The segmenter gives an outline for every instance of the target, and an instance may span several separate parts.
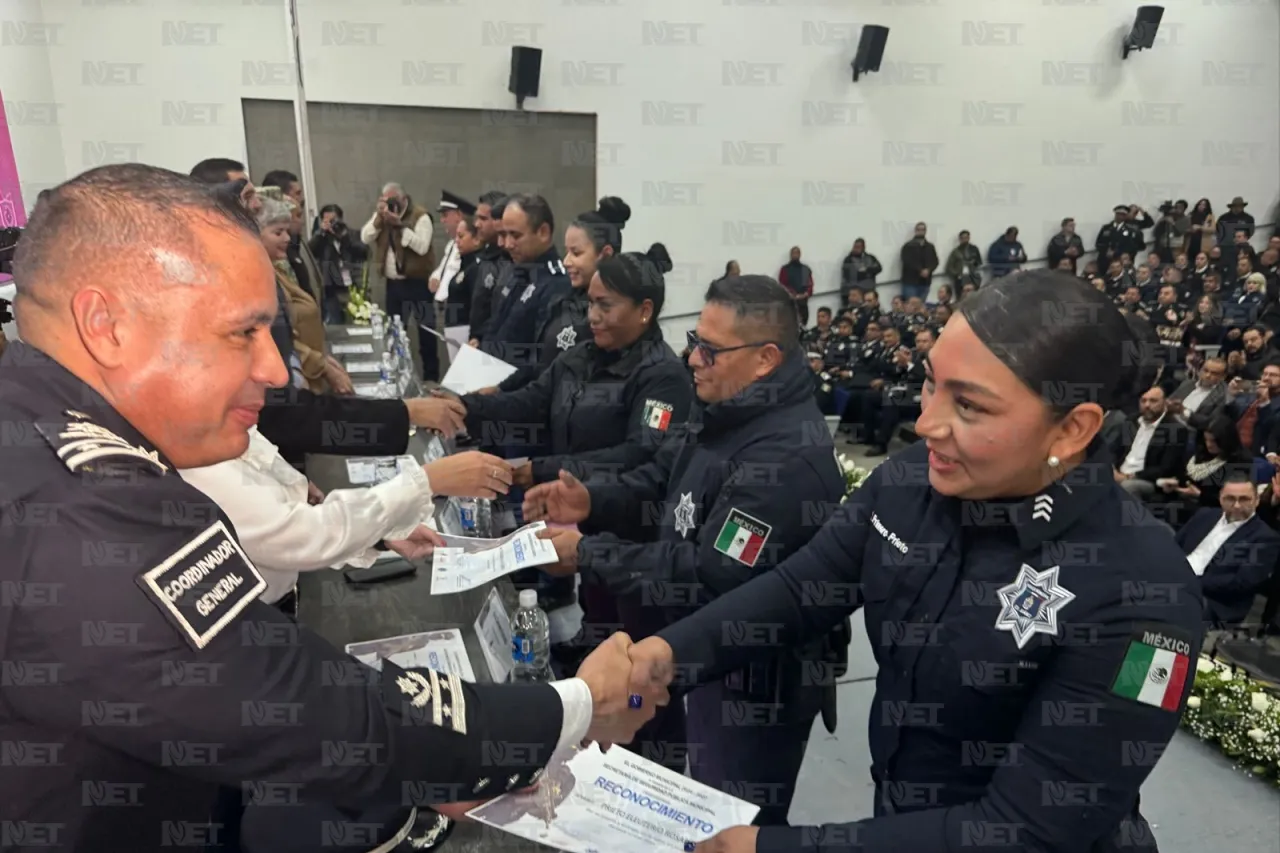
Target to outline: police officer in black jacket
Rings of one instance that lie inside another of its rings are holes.
[[[6,847],[137,853],[228,841],[209,819],[220,785],[243,790],[243,798],[333,803],[354,810],[381,803],[404,807],[487,798],[534,783],[553,750],[587,737],[626,739],[653,709],[628,710],[625,643],[613,640],[570,681],[547,685],[474,685],[432,670],[369,669],[258,598],[265,585],[218,506],[174,473],[234,458],[243,452],[267,386],[284,384],[288,374],[267,332],[275,311],[273,273],[249,219],[190,178],[130,163],[95,169],[56,188],[36,207],[17,258],[17,320],[25,343],[11,345],[0,366],[0,418],[22,437],[0,445],[0,580],[7,591],[0,644],[7,675],[0,685],[0,738],[25,750],[24,760],[0,768],[0,796],[5,804]],[[520,742],[522,748],[497,757],[493,743]]]
[[[843,826],[731,828],[696,849],[724,853],[1016,850],[1056,853],[1156,850],[1151,828],[1139,813],[1139,789],[1175,732],[1194,678],[1202,637],[1200,585],[1170,532],[1113,482],[1111,457],[1099,437],[1105,410],[1120,408],[1148,381],[1131,358],[1138,341],[1106,297],[1062,273],[1039,270],[1015,274],[967,297],[932,351],[919,432],[924,441],[879,465],[808,546],[777,568],[632,648],[633,690],[671,679],[673,663],[700,679],[716,678],[770,651],[735,642],[729,627],[745,622],[778,626],[775,641],[784,647],[825,632],[861,602],[879,668],[870,722],[871,776],[876,788],[875,817]],[[1078,318],[1072,323],[1043,323],[1045,316]]]
[[[461,411],[454,401],[438,399],[384,400],[314,394],[291,383],[282,388],[268,388],[264,405],[257,424],[261,433],[275,444],[284,458],[300,463],[307,453],[341,453],[347,455],[401,455],[406,451],[411,426],[431,428],[451,437],[462,428]],[[190,177],[209,186],[225,205],[243,204],[250,213],[261,206],[241,162],[213,157],[194,166]],[[286,366],[295,359],[285,295],[277,284],[277,306],[269,332]]]
[[[569,293],[572,288],[553,240],[555,224],[551,207],[542,196],[519,194],[508,198],[504,210],[502,226],[507,248],[513,262],[509,289],[499,310],[500,322],[481,342],[481,350],[522,370],[522,384],[532,377],[541,356],[540,335],[548,324],[551,305]]]
[[[480,196],[473,222],[482,245],[473,291],[471,314],[471,344],[477,346],[486,334],[506,294],[502,288],[504,273],[511,265],[510,258],[502,247],[501,218],[505,208],[505,195],[496,191],[491,191]]]
[[[599,209],[579,215],[566,229],[564,268],[571,286],[566,289],[558,286],[549,292],[544,317],[540,319],[537,334],[537,362],[522,368],[499,384],[499,390],[510,391],[522,387],[539,375],[560,355],[591,336],[588,320],[588,289],[600,260],[622,253],[622,231],[631,214],[629,206],[619,197],[607,197],[600,200]],[[669,257],[665,269],[659,270],[664,273],[670,269]]]
[[[623,619],[632,634],[686,613],[770,570],[805,544],[844,493],[844,481],[825,422],[814,400],[811,374],[798,341],[798,324],[791,297],[776,281],[763,276],[720,279],[711,285],[696,331],[689,333],[698,403],[687,428],[672,433],[652,462],[613,478],[582,483],[567,477],[528,491],[524,506],[526,517],[590,525],[605,532],[588,535],[565,529],[546,530],[560,557],[559,571],[580,573],[584,584],[602,585],[620,595],[636,595],[649,604],[643,625]],[[784,823],[812,723],[829,691],[814,680],[813,664],[821,663],[837,645],[844,652],[848,634],[837,639],[820,637],[769,660],[757,661],[691,693],[688,698],[688,741],[702,745],[688,754],[692,777],[719,790],[733,782],[762,807],[758,823]],[[739,643],[760,643],[762,626],[743,623],[734,630]],[[641,541],[656,525],[657,542]]]

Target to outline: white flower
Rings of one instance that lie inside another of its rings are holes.
[[[1206,658],[1202,657],[1198,659],[1196,668],[1198,673],[1209,673],[1214,671],[1215,667],[1213,662]]]
[[[1187,697],[1186,707],[1190,709],[1198,709],[1201,705],[1201,699],[1195,695]]]
[[[1247,734],[1253,741],[1260,743],[1264,741],[1266,737],[1266,733],[1261,729],[1254,728],[1250,730]]]
[[[1251,706],[1254,711],[1261,712],[1267,712],[1272,704],[1272,700],[1263,692],[1253,692],[1250,697]]]

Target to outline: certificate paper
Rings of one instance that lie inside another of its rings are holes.
[[[375,352],[373,344],[369,342],[357,342],[355,343],[336,343],[331,345],[330,349],[332,355],[371,355]]]
[[[352,485],[372,485],[386,482],[400,473],[417,464],[413,457],[407,455],[398,457],[370,457],[350,458],[346,460],[348,479]]]
[[[456,593],[482,586],[522,568],[553,563],[557,560],[554,547],[549,541],[537,537],[537,532],[546,526],[541,522],[536,522],[525,526],[501,539],[483,539],[443,534],[447,547],[437,547],[432,555],[432,595]]]
[[[475,676],[466,651],[462,633],[458,628],[420,633],[350,644],[345,647],[345,651],[362,662],[380,671],[382,659],[386,659],[403,668],[427,668],[448,674],[455,674],[467,681],[475,682]]]
[[[688,843],[700,843],[731,826],[750,825],[759,808],[673,772],[618,746],[603,754],[595,744],[584,750],[574,745],[555,755],[533,792],[503,795],[468,812],[471,818],[518,836],[573,853],[656,853],[660,851],[684,851]]]

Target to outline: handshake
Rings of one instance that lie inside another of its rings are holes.
[[[667,705],[670,700],[668,688],[674,676],[674,662],[672,648],[659,637],[651,637],[634,644],[626,633],[614,634],[583,661],[575,676],[587,684],[593,700],[593,716],[586,740],[598,742],[603,749],[615,743],[630,743],[640,727],[654,717],[658,707]]]

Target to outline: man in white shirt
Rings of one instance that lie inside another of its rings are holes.
[[[386,311],[391,316],[400,315],[408,327],[415,318],[421,323],[433,324],[435,320],[429,281],[436,263],[432,242],[434,223],[429,213],[410,198],[397,183],[388,183],[383,189],[373,215],[361,230],[361,240],[372,249],[371,258],[387,282]],[[424,379],[433,380],[438,378],[438,359],[434,336],[425,333],[419,337],[419,350],[422,361]]]
[[[466,217],[475,215],[476,205],[449,191],[443,190],[438,211],[448,239],[441,261],[433,272],[429,281],[429,287],[434,296],[435,329],[444,332],[453,324],[447,314],[447,304],[451,282],[461,268],[461,254],[455,242],[457,225]],[[438,341],[439,364],[447,368],[450,359],[447,344]],[[466,330],[461,332],[461,343],[465,342]]]
[[[1187,454],[1185,432],[1175,418],[1166,418],[1166,400],[1163,390],[1159,386],[1148,389],[1142,396],[1137,421],[1128,425],[1129,438],[1116,457],[1123,460],[1114,473],[1116,482],[1134,497],[1144,498],[1155,494],[1157,479],[1176,476]]]
[[[1229,475],[1220,492],[1220,509],[1202,508],[1176,534],[1194,573],[1199,576],[1206,609],[1206,619],[1223,626],[1239,625],[1246,619],[1256,594],[1265,588],[1280,559],[1280,535],[1256,515],[1259,501],[1257,489],[1246,471]]]
[[[1168,412],[1193,429],[1202,430],[1221,412],[1226,400],[1225,378],[1227,371],[1226,360],[1215,357],[1205,360],[1197,379],[1188,379],[1173,392],[1168,401]]]
[[[199,468],[179,470],[183,479],[214,500],[232,520],[241,546],[268,583],[260,599],[277,605],[293,592],[299,572],[373,564],[378,556],[374,546],[384,539],[388,547],[411,560],[425,556],[438,539],[421,527],[431,519],[434,495],[494,498],[508,491],[512,476],[511,466],[499,458],[473,451],[456,454],[421,466],[406,456],[395,477],[368,488],[337,489],[326,495],[314,495],[306,478],[281,456],[276,447],[255,429],[251,429],[249,448],[238,458]]]

